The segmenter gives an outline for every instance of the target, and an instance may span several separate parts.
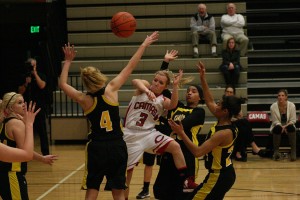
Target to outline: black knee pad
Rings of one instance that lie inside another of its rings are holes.
[[[148,166],[153,166],[154,164],[156,155],[155,154],[151,154],[146,152],[144,152],[143,157],[143,164],[147,165]]]

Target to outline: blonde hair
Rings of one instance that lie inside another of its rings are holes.
[[[92,66],[87,66],[89,67],[81,68],[81,77],[83,84],[87,90],[89,92],[94,93],[103,87],[108,79],[105,75],[100,72],[100,70]]]
[[[10,93],[5,93],[2,100],[0,108],[2,109],[0,110],[3,110],[10,107],[15,103],[17,98],[23,95],[13,92],[8,92]]]
[[[22,97],[22,95],[14,92],[8,92],[10,93],[5,93],[3,96],[2,102],[1,100],[0,103],[0,118],[4,118],[5,117],[5,113],[10,111],[7,110],[10,110],[11,106],[15,104],[18,97]]]
[[[166,84],[167,86],[173,83],[173,80],[175,76],[172,71],[168,70],[159,70],[161,71],[157,71],[155,74],[155,75],[159,74],[158,75],[164,76],[168,79],[167,80]],[[183,85],[187,84],[193,81],[194,79],[195,78],[190,76],[188,77],[182,77],[180,81],[179,86],[180,88]]]

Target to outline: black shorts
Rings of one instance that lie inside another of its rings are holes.
[[[122,138],[117,140],[103,141],[89,141],[86,146],[87,156],[87,165],[82,186],[82,189],[95,189],[99,190],[100,184],[102,183],[104,176],[106,176],[107,182],[107,186],[112,189],[126,189],[125,180],[126,182],[126,177],[127,161],[128,157],[127,148],[126,144]]]
[[[25,174],[20,172],[9,172],[5,173],[0,173],[1,186],[0,187],[0,196],[5,200],[16,200],[14,199],[23,200],[27,200],[29,199],[28,195],[27,182],[25,176]]]

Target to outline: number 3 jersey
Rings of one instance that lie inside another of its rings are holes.
[[[126,115],[124,123],[126,128],[130,129],[141,130],[146,130],[155,128],[155,126],[156,122],[163,113],[164,111],[163,104],[164,100],[164,96],[162,95],[156,97],[153,101],[149,99],[145,92],[141,94],[136,96],[133,96],[129,104]]]

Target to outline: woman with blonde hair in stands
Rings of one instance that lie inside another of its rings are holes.
[[[287,134],[289,139],[289,141],[291,148],[291,153],[290,160],[292,161],[296,161],[296,129],[295,125],[296,121],[296,109],[295,104],[289,101],[288,100],[288,91],[285,89],[280,89],[277,94],[277,101],[271,105],[270,109],[271,113],[272,124],[271,125],[270,130],[273,135],[273,146],[274,150],[273,159],[276,161],[280,159],[279,147],[281,142],[281,137],[283,134]]]

